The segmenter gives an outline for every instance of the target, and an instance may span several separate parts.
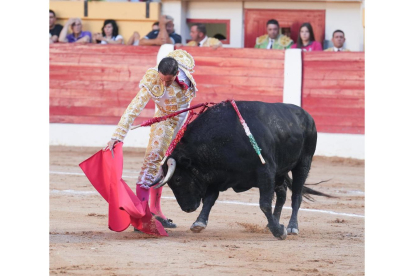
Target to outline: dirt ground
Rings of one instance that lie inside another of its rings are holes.
[[[267,221],[259,206],[259,193],[257,189],[237,194],[232,190],[221,193],[211,212],[208,226],[203,232],[196,234],[189,230],[202,208],[189,214],[182,211],[173,197],[172,191],[166,186],[163,191],[163,213],[177,224],[177,229],[167,229],[169,236],[160,238],[133,231],[132,226],[120,233],[109,230],[107,226],[107,203],[96,191],[77,165],[100,149],[96,148],[66,147],[51,146],[50,154],[50,274],[83,275],[152,275],[157,272],[166,275],[348,275],[364,275],[364,208],[365,197],[364,176],[364,161],[338,158],[315,157],[307,183],[313,183],[323,180],[331,180],[312,188],[335,196],[338,198],[326,198],[316,197],[316,202],[303,201],[299,215],[299,226],[300,232],[298,236],[288,236],[286,240],[278,240],[265,228]],[[124,149],[124,179],[134,191],[136,178],[143,159],[144,149]],[[282,223],[287,226],[291,211],[290,191],[281,218]],[[319,210],[332,212],[318,212]]]

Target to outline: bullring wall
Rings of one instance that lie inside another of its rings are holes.
[[[317,155],[348,157],[364,159],[364,53],[303,53],[298,50],[272,51],[257,49],[235,49],[223,48],[218,50],[190,47],[181,47],[193,55],[196,63],[194,76],[199,90],[191,105],[203,102],[218,102],[232,98],[236,100],[255,100],[267,102],[288,102],[300,105],[314,117],[318,131],[318,142]],[[119,45],[90,45],[56,44],[50,46],[50,145],[87,146],[104,146],[128,104],[138,91],[138,84],[147,69],[155,66],[159,47],[139,47]],[[149,128],[141,128],[130,132],[125,141],[125,146],[146,147]],[[138,124],[154,115],[154,104],[151,100],[134,124]],[[291,94],[299,101],[289,102]],[[296,58],[291,58],[292,53]]]

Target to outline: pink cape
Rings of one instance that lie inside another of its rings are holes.
[[[121,232],[128,228],[130,224],[144,233],[161,236],[168,236],[160,222],[153,218],[148,205],[148,201],[140,201],[131,189],[122,178],[123,164],[123,154],[122,147],[123,143],[117,143],[114,148],[114,156],[113,158],[110,150],[101,150],[86,160],[79,164],[81,168],[93,186],[109,204],[108,217],[108,228],[113,231]]]

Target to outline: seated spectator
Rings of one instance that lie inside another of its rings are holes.
[[[292,46],[293,42],[290,38],[284,35],[279,33],[280,29],[280,27],[278,21],[272,19],[267,22],[266,26],[268,34],[260,36],[261,37],[256,38],[256,43],[254,48],[267,49],[279,49],[281,50],[290,48]]]
[[[50,38],[50,43],[53,43],[58,42],[59,38],[59,36],[63,28],[63,26],[59,24],[55,24],[56,22],[56,16],[54,11],[53,10],[49,10],[49,32],[51,37]]]
[[[297,43],[293,44],[292,48],[298,48],[303,50],[304,51],[321,51],[323,50],[322,46],[319,42],[315,41],[314,34],[312,27],[310,23],[303,23],[300,28],[300,30],[298,36]]]
[[[159,22],[158,21],[156,22],[152,25],[152,30],[159,30]]]
[[[70,18],[66,23],[61,32],[59,38],[59,42],[78,43],[87,43],[91,42],[91,38],[92,36],[90,32],[86,31],[82,31],[82,22],[80,18]],[[70,25],[72,32],[71,34],[67,34]]]
[[[139,44],[140,39],[140,35],[139,33],[135,31],[131,37],[129,39],[127,43],[127,45],[131,45],[138,46]],[[152,31],[160,30],[159,29],[159,22],[154,22],[152,26]]]
[[[134,31],[134,32],[127,42],[126,45],[131,45],[138,46],[140,41],[140,34],[136,31]]]
[[[350,50],[343,47],[344,44],[346,39],[345,40],[344,32],[341,30],[335,30],[333,33],[332,40],[334,47],[327,48],[325,51],[333,51],[337,52],[342,51],[350,51]]]
[[[205,25],[200,23],[196,23],[191,27],[190,31],[190,35],[192,39],[187,45],[188,46],[210,47],[215,48],[222,47],[222,43],[217,39],[212,37],[208,37],[206,34],[206,27]]]
[[[175,33],[174,28],[173,18],[167,15],[163,15],[160,19],[159,24],[159,30],[154,30],[147,34],[144,38],[140,39],[139,45],[156,45],[171,44],[175,44],[176,46],[180,46],[182,40],[180,35]]]
[[[123,44],[123,38],[122,36],[118,34],[118,27],[115,21],[116,20],[108,19],[104,21],[104,24],[102,28],[102,33],[97,33],[93,34],[92,38],[92,42],[94,43],[107,44]]]

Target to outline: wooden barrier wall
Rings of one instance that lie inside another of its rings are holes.
[[[148,68],[156,66],[156,58],[159,47],[144,46],[92,45],[56,44],[50,46],[50,123],[105,124],[117,124],[125,109],[138,91],[139,82]],[[283,98],[284,52],[255,49],[210,49],[191,47],[181,47],[192,54],[196,63],[194,77],[196,81],[198,90],[197,95],[192,104],[204,102],[219,102],[231,98],[238,100],[255,100],[269,102],[281,102]],[[154,115],[154,104],[151,100],[134,124],[138,124]]]
[[[50,123],[105,124],[117,124],[125,109],[138,91],[138,84],[148,68],[156,66],[156,58],[159,47],[140,47],[117,45],[90,45],[56,44],[50,46]],[[333,133],[364,134],[365,121],[364,76],[364,53],[303,52],[302,107],[314,117],[319,132]],[[272,51],[257,49],[232,49],[222,48],[217,50],[192,47],[181,47],[193,55],[196,63],[194,76],[199,90],[192,104],[204,102],[219,102],[231,98],[238,100],[254,100],[268,102],[283,102],[284,62],[284,51]],[[151,100],[134,124],[137,124],[152,117],[154,113],[154,104]]]
[[[363,52],[349,52],[345,53],[325,52],[303,52],[303,71],[302,94],[302,107],[312,115],[315,120],[318,132],[333,133],[364,134],[365,124],[365,61]]]
[[[220,48],[215,50],[196,47],[181,47],[194,57],[196,66],[194,76],[199,91],[192,103],[211,102],[220,102],[228,99],[243,100],[254,100],[268,102],[283,102],[284,64],[284,51],[271,51],[260,49],[236,49]]]
[[[130,102],[138,92],[139,82],[148,68],[155,66],[158,51],[158,47],[140,47],[117,45],[89,45],[58,44],[50,46],[50,123],[104,124],[117,124],[121,116]],[[153,116],[155,105],[151,100],[140,115],[140,122]]]

